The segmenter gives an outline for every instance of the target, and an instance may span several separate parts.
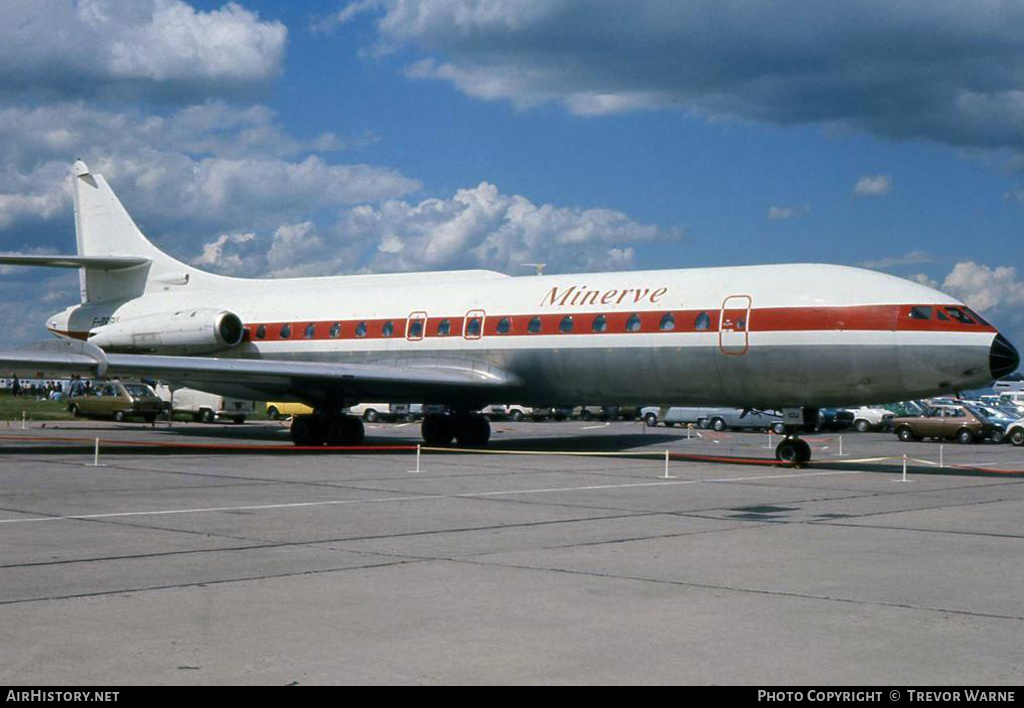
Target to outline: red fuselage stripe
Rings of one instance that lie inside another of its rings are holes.
[[[412,339],[458,337],[473,339],[480,337],[530,336],[534,334],[595,335],[609,334],[719,331],[721,319],[727,330],[757,332],[853,330],[866,331],[990,332],[995,334],[995,329],[975,316],[969,323],[948,315],[945,306],[881,305],[877,306],[730,309],[722,310],[670,310],[631,312],[597,312],[562,314],[481,315],[474,311],[467,316],[438,317],[422,315],[404,318],[326,321],[303,321],[251,323],[246,325],[246,339],[254,341],[325,340],[407,338]],[[912,311],[926,306],[936,311],[927,319],[911,317]],[[410,322],[423,323],[419,336],[406,330]],[[282,328],[290,326],[289,336],[281,337]],[[385,334],[385,326],[391,325],[390,334]],[[441,333],[446,322],[447,334]],[[477,330],[466,332],[467,327]]]

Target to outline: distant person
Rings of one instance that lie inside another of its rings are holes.
[[[21,394],[22,388],[19,380],[17,376],[13,376],[12,388],[12,392],[14,397],[19,397]]]

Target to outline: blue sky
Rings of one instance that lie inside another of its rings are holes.
[[[0,15],[0,250],[67,252],[74,243],[66,170],[77,155],[105,174],[148,235],[176,256],[215,271],[256,276],[479,267],[522,273],[522,262],[547,261],[549,272],[813,261],[865,265],[941,287],[982,310],[1019,345],[1024,341],[1024,1],[897,3],[860,0],[839,6],[807,0],[744,2],[474,0],[265,2],[42,0],[4,5]],[[0,323],[15,342],[39,338],[45,315],[75,301],[74,275],[5,270],[0,273]]]

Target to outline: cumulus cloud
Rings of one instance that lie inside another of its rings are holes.
[[[810,212],[810,208],[807,204],[796,207],[788,207],[772,206],[768,209],[767,218],[772,221],[789,220],[803,216]]]
[[[164,100],[178,100],[205,93],[250,89],[280,74],[288,32],[282,23],[261,21],[258,14],[232,2],[209,12],[200,12],[181,0],[141,0],[127,4],[118,0],[33,0],[0,4],[0,93],[41,95],[79,93],[87,96],[108,91],[118,93],[158,92]]]
[[[69,171],[71,159],[82,156],[93,170],[104,175],[140,224],[156,224],[185,236],[187,250],[196,234],[219,229],[270,228],[310,212],[402,196],[419,188],[419,182],[389,168],[358,164],[336,164],[313,152],[325,146],[338,149],[344,141],[328,133],[308,142],[297,140],[279,127],[273,112],[263,106],[233,106],[220,102],[208,102],[158,116],[134,110],[109,110],[73,103],[0,109],[0,231],[62,218],[70,214]]]
[[[864,175],[856,182],[853,192],[856,196],[871,197],[883,196],[889,193],[892,189],[892,178],[886,175]]]
[[[377,42],[383,46],[412,47],[421,53],[407,68],[408,76],[449,82],[468,95],[487,100],[507,100],[522,108],[556,102],[574,113],[590,115],[673,106],[705,115],[786,125],[816,123],[853,128],[892,138],[921,138],[964,147],[1024,149],[1024,6],[1020,2],[939,0],[923,4],[860,0],[838,4],[807,0],[783,0],[773,3],[666,2],[655,0],[592,3],[585,0],[380,0],[376,2],[346,3],[338,16],[347,21],[377,5]]]
[[[262,239],[252,234],[223,235],[203,246],[202,254],[192,262],[224,272],[245,275],[317,275],[361,271],[399,271],[480,267],[520,273],[525,262],[545,262],[549,271],[607,270],[633,267],[636,244],[657,240],[682,238],[681,230],[640,224],[618,211],[538,205],[521,196],[502,194],[495,186],[485,182],[474,188],[458,190],[450,199],[428,199],[415,203],[391,199],[378,206],[363,205],[344,210],[325,234],[309,221],[277,228],[272,237]]]
[[[981,312],[1011,308],[1019,308],[1024,305],[1024,282],[1018,280],[1015,267],[1001,266],[993,268],[970,261],[957,263],[941,285],[943,290],[962,300],[973,308]]]

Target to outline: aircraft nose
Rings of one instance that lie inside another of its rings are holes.
[[[1001,334],[997,334],[990,348],[990,368],[993,379],[999,379],[1015,371],[1021,362],[1017,349]]]

